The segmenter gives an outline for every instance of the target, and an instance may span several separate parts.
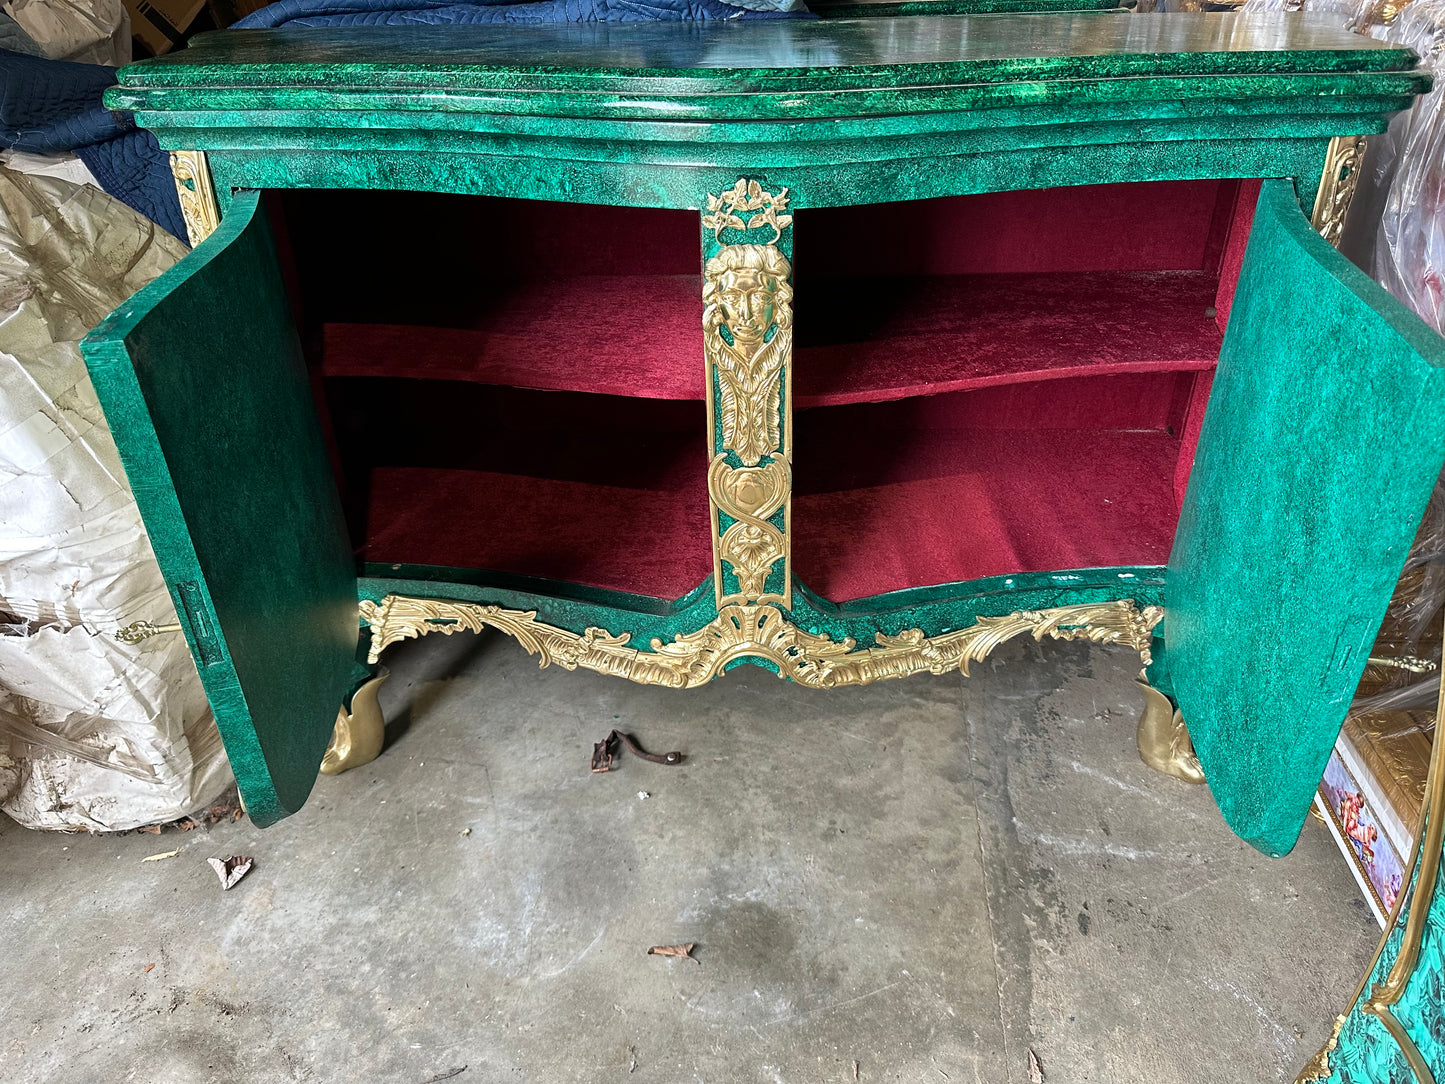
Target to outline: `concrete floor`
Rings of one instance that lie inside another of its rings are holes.
[[[1378,933],[1325,829],[1312,820],[1291,857],[1269,861],[1232,837],[1205,792],[1149,772],[1134,754],[1136,656],[1081,644],[1009,644],[967,679],[927,676],[835,693],[807,692],[750,667],[688,694],[643,688],[590,673],[540,672],[512,641],[490,636],[433,637],[389,652],[392,746],[374,765],[320,782],[304,811],[263,833],[242,822],[185,834],[94,837],[33,834],[0,817],[0,1079],[7,1082],[538,1082],[1027,1082],[1032,1049],[1049,1084],[1289,1081],[1318,1044],[1370,953]],[[680,769],[625,758],[614,775],[588,774],[590,746],[615,725],[633,731],[654,751],[685,750]],[[253,854],[254,872],[224,895],[206,857]],[[649,945],[696,941],[696,962],[646,955]],[[178,847],[178,858],[146,864],[142,857]]]

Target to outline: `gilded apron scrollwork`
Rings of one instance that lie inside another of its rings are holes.
[[[647,648],[631,646],[631,633],[615,634],[592,626],[579,634],[538,620],[537,610],[521,611],[488,604],[388,595],[379,602],[362,601],[359,616],[371,627],[369,662],[375,664],[388,645],[432,633],[480,632],[488,628],[513,636],[544,668],[552,663],[568,670],[587,669],[647,684],[682,689],[707,684],[742,657],[768,664],[780,677],[812,689],[856,686],[923,673],[969,672],[970,666],[1016,637],[1127,645],[1147,660],[1153,631],[1163,614],[1158,606],[1139,607],[1129,599],[977,617],[968,627],[930,637],[915,627],[894,635],[876,634],[874,647],[859,647],[855,639],[801,629],[778,606],[753,604],[722,606],[716,618],[694,631],[676,634],[670,642],[654,637]]]

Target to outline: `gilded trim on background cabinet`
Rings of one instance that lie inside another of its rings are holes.
[[[1346,218],[1356,189],[1366,143],[1365,135],[1334,137],[1328,146],[1325,163],[1311,218],[1311,226],[1328,242],[1338,248]]]
[[[1367,33],[1371,27],[1392,25],[1411,0],[1376,0],[1376,2],[1367,7],[1362,16],[1358,32]],[[1357,30],[1352,26],[1347,29]]]
[[[711,460],[707,480],[713,537],[715,598],[718,607],[770,603],[791,606],[790,527],[791,459],[792,307],[791,263],[777,243],[791,223],[786,187],[774,196],[755,181],[741,179],[731,188],[708,196],[703,225],[718,243],[724,230],[772,229],[771,242],[724,244],[705,262],[703,279],[705,380]],[[767,583],[781,562],[781,591],[768,592]],[[735,588],[726,581],[726,570],[736,579]]]
[[[509,610],[493,605],[388,595],[380,602],[362,601],[359,616],[371,626],[369,662],[376,663],[387,645],[435,632],[446,634],[492,628],[512,636],[545,667],[553,662],[570,671],[579,667],[626,678],[635,682],[682,689],[705,684],[745,657],[772,666],[781,677],[815,689],[858,685],[925,672],[939,674],[957,670],[967,676],[971,664],[987,657],[1000,645],[1019,636],[1127,644],[1150,662],[1150,640],[1164,610],[1156,606],[1137,607],[1131,599],[980,617],[970,627],[928,638],[917,628],[891,636],[878,632],[875,646],[859,649],[852,638],[836,639],[797,628],[779,608],[769,605],[728,605],[713,621],[694,632],[677,635],[671,643],[654,638],[648,651],[629,646],[630,634],[616,635],[593,626],[578,634],[537,621],[536,611]]]
[[[1311,1084],[1328,1079],[1334,1072],[1330,1059],[1338,1050],[1353,1011],[1377,1018],[1396,1045],[1419,1084],[1436,1084],[1436,1079],[1418,1046],[1394,1013],[1417,970],[1442,870],[1442,850],[1445,846],[1445,756],[1445,742],[1437,738],[1445,729],[1445,691],[1436,700],[1436,738],[1432,746],[1418,826],[1404,872],[1403,885],[1375,952],[1344,1013],[1336,1018],[1330,1038],[1302,1069],[1295,1084]],[[1383,960],[1407,906],[1408,912],[1394,961],[1381,981],[1371,983]]]
[[[182,150],[170,152],[170,162],[190,245],[195,247],[219,226],[220,216],[207,157],[204,151]]]
[[[1421,823],[1407,868],[1407,877],[1414,873],[1414,889],[1409,894],[1409,911],[1397,955],[1384,981],[1374,984],[1360,1009],[1365,1013],[1377,1017],[1398,1045],[1420,1084],[1435,1084],[1435,1078],[1416,1044],[1393,1012],[1416,970],[1441,871],[1442,848],[1445,844],[1445,818],[1440,814],[1445,803],[1445,743],[1437,738],[1433,745],[1421,815]],[[1381,943],[1383,949],[1399,918],[1400,910],[1398,905]],[[1436,735],[1441,734],[1445,700],[1443,696],[1437,711]]]
[[[1342,1030],[1348,1018],[1346,1015],[1340,1015],[1335,1018],[1330,1036],[1325,1043],[1307,1062],[1296,1079],[1296,1084],[1315,1084],[1328,1078],[1332,1072],[1329,1057],[1337,1048]]]

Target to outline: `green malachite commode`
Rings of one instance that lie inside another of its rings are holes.
[[[1295,841],[1445,454],[1445,343],[1335,252],[1316,230],[1337,231],[1359,145],[1429,84],[1411,53],[1301,17],[1061,12],[707,23],[245,31],[201,35],[187,50],[123,69],[106,103],[133,113],[172,152],[196,251],[106,319],[83,347],[253,820],[268,825],[303,804],[331,738],[338,703],[374,707],[371,663],[391,641],[428,632],[500,628],[547,661],[683,689],[750,662],[822,688],[966,667],[1006,638],[1023,634],[1130,644],[1147,663],[1154,726],[1184,742],[1161,692],[1179,705],[1216,801],[1235,832],[1266,853],[1285,853]],[[1220,357],[1188,363],[1204,419],[1168,436],[1198,450],[1174,471],[1182,508],[1170,558],[932,582],[837,603],[812,592],[793,567],[807,503],[794,494],[795,418],[794,312],[805,321],[811,294],[793,292],[810,243],[798,217],[827,212],[845,233],[850,208],[1088,185],[1243,181],[1220,251]],[[370,561],[358,568],[260,191],[333,189],[482,194],[535,201],[698,212],[702,235],[701,332],[713,575],[679,598],[464,568]],[[1407,1020],[1414,1041],[1436,1065],[1441,1046]]]

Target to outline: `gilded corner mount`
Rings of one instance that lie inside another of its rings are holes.
[[[1363,161],[1366,139],[1363,135],[1334,137],[1329,144],[1320,184],[1311,216],[1311,226],[1331,245],[1338,247],[1341,239],[1345,220],[1355,193]]]
[[[1145,704],[1137,728],[1137,746],[1141,758],[1146,765],[1162,773],[1192,784],[1205,783],[1205,776],[1182,716],[1165,694],[1149,685],[1141,673],[1139,683],[1145,695]]]
[[[195,247],[219,226],[220,216],[213,183],[205,151],[180,150],[170,152],[170,162],[190,246]]]
[[[799,628],[778,607],[762,604],[725,606],[708,625],[667,642],[654,638],[648,651],[630,645],[630,634],[616,635],[592,626],[579,635],[538,621],[536,612],[512,610],[493,605],[388,595],[380,602],[362,601],[359,614],[371,627],[371,663],[391,644],[431,633],[479,632],[490,627],[513,637],[544,666],[554,663],[568,670],[584,668],[647,684],[683,689],[705,684],[744,657],[774,667],[780,677],[814,689],[853,686],[920,673],[969,672],[970,665],[987,657],[1000,645],[1019,636],[1127,644],[1148,662],[1151,636],[1164,611],[1158,606],[1136,607],[1131,599],[980,617],[969,627],[929,638],[916,628],[891,636],[879,632],[875,646],[860,649],[852,638],[836,639]]]

